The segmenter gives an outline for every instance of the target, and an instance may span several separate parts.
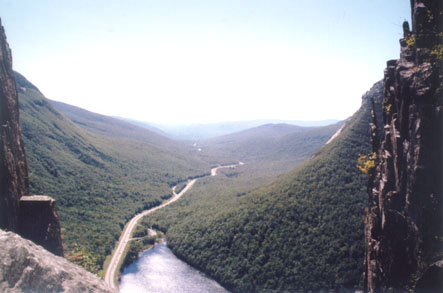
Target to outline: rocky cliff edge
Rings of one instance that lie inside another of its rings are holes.
[[[0,292],[113,292],[104,282],[91,273],[61,257],[53,255],[42,247],[37,245],[30,241],[23,238],[12,232],[6,232],[0,229]]]
[[[412,31],[406,21],[403,25],[404,38],[400,40],[401,49],[400,59],[388,61],[384,78],[383,123],[374,120],[371,126],[373,142],[373,162],[368,161],[367,166],[375,165],[371,172],[368,189],[368,210],[366,218],[366,276],[367,288],[369,292],[396,291],[443,292],[443,102],[443,18],[442,1],[428,0],[411,0],[412,20]],[[381,139],[377,137],[381,132]]]

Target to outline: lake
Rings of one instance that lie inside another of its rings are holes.
[[[124,270],[121,276],[121,280],[119,288],[121,293],[138,292],[229,292],[216,282],[176,257],[164,242],[153,248],[142,253],[138,260],[126,268]]]

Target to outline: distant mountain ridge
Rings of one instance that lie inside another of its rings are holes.
[[[181,145],[180,143],[145,127],[138,126],[133,123],[89,111],[79,107],[56,101],[50,100],[51,104],[73,122],[83,128],[90,131],[112,137],[130,139],[140,141],[145,143],[161,145],[162,147],[166,146]]]
[[[244,121],[224,122],[216,123],[198,124],[176,125],[159,124],[139,121],[125,118],[119,118],[140,126],[145,127],[151,130],[168,135],[169,137],[181,140],[199,141],[225,135],[268,124],[286,124],[305,127],[324,126],[330,125],[339,122],[339,120],[328,120],[312,121],[290,120],[267,119]]]
[[[120,120],[125,121],[137,126],[142,127],[158,134],[162,135],[166,137],[173,138],[171,135],[165,132],[159,128],[152,125],[150,123],[144,122],[137,120],[123,117],[117,116],[112,116],[112,118],[115,118]]]
[[[229,157],[236,161],[245,161],[250,163],[257,162],[272,162],[275,164],[280,161],[290,161],[297,160],[292,165],[292,169],[299,163],[311,156],[313,152],[321,148],[341,126],[344,122],[339,122],[331,125],[319,127],[304,127],[280,123],[281,124],[267,124],[225,135],[200,141],[196,144],[201,150],[201,155],[217,158]]]
[[[305,131],[309,129],[308,127],[304,127],[282,123],[274,124],[276,123],[268,123],[262,125],[225,135],[206,140],[207,141],[214,141],[221,140],[225,139],[229,137],[234,138],[238,138],[246,136],[253,136],[255,135],[275,138],[283,136],[289,134],[297,132],[301,132]]]

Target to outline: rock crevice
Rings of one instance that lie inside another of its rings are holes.
[[[442,284],[436,280],[430,283],[421,282],[429,268],[443,258],[443,220],[442,216],[443,204],[442,182],[443,178],[443,149],[442,138],[443,132],[442,47],[443,38],[442,27],[443,15],[441,1],[412,0],[412,31],[406,21],[403,26],[404,38],[400,40],[401,49],[400,59],[388,61],[384,79],[383,119],[381,140],[378,142],[377,130],[372,127],[373,150],[377,155],[376,166],[371,175],[368,188],[369,198],[366,219],[366,282],[369,291],[396,289],[403,290],[413,289],[420,285],[427,289],[441,288]]]

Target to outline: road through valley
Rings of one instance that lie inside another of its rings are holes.
[[[115,281],[117,272],[118,265],[120,261],[123,256],[125,249],[128,244],[132,232],[141,218],[162,208],[176,201],[194,185],[197,179],[193,179],[188,181],[185,187],[177,194],[175,191],[177,186],[172,187],[172,197],[168,200],[158,206],[142,212],[133,217],[128,223],[124,229],[117,244],[117,246],[112,255],[111,260],[109,264],[105,273],[105,282],[113,289],[117,291],[118,287]],[[233,168],[240,165],[244,164],[242,161],[237,164],[216,167],[211,169],[210,176],[217,176],[217,170],[223,168]]]

